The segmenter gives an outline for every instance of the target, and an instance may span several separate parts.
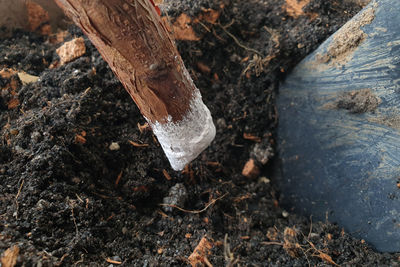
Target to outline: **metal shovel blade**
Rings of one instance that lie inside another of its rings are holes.
[[[278,134],[281,176],[279,180],[284,205],[306,215],[313,215],[314,218],[336,222],[352,235],[367,241],[380,251],[393,252],[400,251],[400,4],[399,0],[379,0],[372,2],[297,66],[281,86],[278,101],[278,107],[280,118]]]

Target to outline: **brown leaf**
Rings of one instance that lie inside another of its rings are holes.
[[[0,259],[1,265],[3,267],[13,267],[16,265],[18,256],[19,254],[19,248],[16,244],[12,247],[7,249],[3,254],[2,258]]]

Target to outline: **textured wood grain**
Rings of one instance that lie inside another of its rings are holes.
[[[181,120],[189,108],[190,101],[196,88],[187,72],[172,40],[161,19],[150,0],[56,0],[57,3],[65,12],[83,31],[97,48],[103,57],[108,63],[138,106],[144,116],[152,123],[156,122],[165,123],[169,119],[175,122]]]

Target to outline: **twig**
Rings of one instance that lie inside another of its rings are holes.
[[[224,255],[225,261],[227,261],[226,267],[232,267],[236,265],[239,261],[239,258],[235,258],[233,253],[232,253],[230,249],[230,245],[228,242],[228,234],[225,234],[224,241]]]
[[[240,43],[238,39],[232,34],[228,31],[225,28],[229,26],[222,26],[222,25],[218,23],[218,24],[225,33],[233,39],[238,46],[248,51],[250,51],[257,54],[262,57],[263,55],[258,51],[252,48],[250,48]],[[231,25],[232,25],[234,20],[230,23],[229,27]]]
[[[172,204],[166,204],[164,203],[158,205],[162,206],[166,206],[178,209],[179,210],[188,213],[197,214],[201,213],[205,211],[213,204],[217,201],[223,198],[230,193],[225,193],[224,195],[218,198],[211,200],[203,209],[199,210],[187,210],[180,207],[176,205]]]
[[[18,191],[16,196],[15,197],[16,202],[17,201],[22,189],[24,182],[24,180],[22,180],[21,184]]]
[[[72,218],[75,228],[76,232],[76,236],[79,236],[79,232],[76,221],[74,214],[74,210],[73,210],[75,205],[75,201],[71,200],[70,201],[70,206]]]
[[[84,262],[83,257],[85,255],[81,254],[81,259],[74,263],[74,266],[78,266],[77,265]]]
[[[18,191],[15,197],[16,211],[16,218],[18,218],[19,204],[18,199],[21,192],[22,188],[24,184],[24,179],[23,179],[20,186]]]
[[[264,242],[260,242],[260,244],[265,245],[278,245],[282,246],[285,244],[278,242],[270,241],[266,241]]]

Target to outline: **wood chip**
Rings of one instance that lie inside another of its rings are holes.
[[[286,0],[286,1],[282,8],[288,15],[296,19],[297,18],[303,15],[307,15],[311,20],[313,20],[318,17],[318,14],[314,13],[305,13],[303,10],[304,7],[309,4],[310,0]]]
[[[249,133],[244,133],[243,136],[244,139],[256,142],[261,142],[261,138],[257,136],[253,135]]]
[[[199,243],[193,252],[189,257],[188,259],[192,267],[201,266],[205,264],[209,265],[209,260],[208,262],[207,256],[211,254],[211,249],[213,248],[213,244],[204,236],[200,241]]]
[[[182,13],[176,20],[172,26],[175,39],[178,40],[197,41],[201,39],[195,34],[195,33],[193,29],[189,24],[193,21],[192,20],[189,16],[184,13]]]
[[[109,258],[108,259],[107,257],[106,262],[113,264],[116,264],[119,265],[123,263],[120,261],[116,261]]]
[[[69,32],[67,31],[58,31],[57,33],[51,36],[50,37],[49,41],[54,44],[58,44],[64,42],[65,38],[69,35]]]
[[[1,264],[2,267],[14,267],[16,264],[20,249],[19,248],[16,244],[12,247],[7,249],[3,254],[3,255],[0,260]]]
[[[56,51],[60,58],[60,65],[63,65],[80,57],[86,53],[86,49],[83,37],[79,37],[72,40],[63,44],[63,45],[56,50]]]
[[[164,177],[169,181],[173,179],[171,177],[165,169],[163,169],[163,172],[162,170]]]
[[[260,171],[255,162],[254,159],[249,159],[247,163],[245,165],[242,171],[242,175],[248,178],[255,178],[259,175]]]
[[[12,69],[6,68],[4,68],[0,70],[0,76],[4,79],[8,79],[12,77],[13,75],[17,74],[17,71],[16,71]]]
[[[286,0],[286,2],[283,7],[283,8],[289,16],[296,18],[300,16],[306,14],[303,12],[303,8],[311,1],[309,0]]]
[[[122,177],[123,171],[121,170],[117,177],[116,181],[115,182],[116,187],[119,183]]]
[[[147,122],[142,125],[139,123],[137,123],[137,126],[141,134],[142,133],[148,131],[151,129],[149,124]]]
[[[150,145],[148,144],[143,144],[139,143],[129,140],[128,141],[132,146],[137,147],[147,147]]]
[[[197,66],[200,71],[205,74],[209,74],[211,72],[211,68],[203,63],[201,62],[197,62]]]
[[[18,107],[20,103],[18,98],[12,98],[8,103],[7,105],[8,109],[14,109]]]
[[[77,144],[85,144],[86,142],[86,138],[83,136],[79,134],[77,134],[76,133],[74,142]]]
[[[201,20],[203,20],[211,24],[216,24],[218,19],[219,19],[221,13],[220,9],[219,11],[214,10],[210,8],[206,9],[204,8],[199,18]]]

